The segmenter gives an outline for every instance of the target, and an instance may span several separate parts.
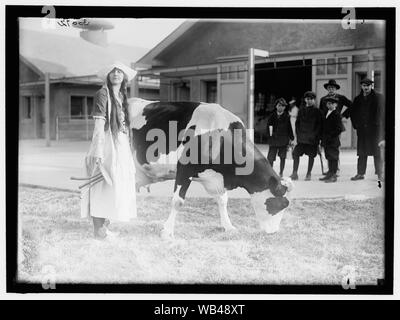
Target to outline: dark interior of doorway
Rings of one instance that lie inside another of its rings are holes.
[[[288,102],[294,98],[297,102],[298,107],[302,102],[302,98],[305,91],[311,90],[312,86],[312,59],[305,60],[296,60],[271,63],[257,64],[255,67],[255,88],[254,92],[255,96],[255,143],[266,143],[266,122],[270,113],[274,110],[274,101],[282,96]]]

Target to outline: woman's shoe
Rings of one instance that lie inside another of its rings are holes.
[[[94,233],[94,235],[95,239],[102,240],[106,238],[107,238],[107,228],[105,228],[104,226],[96,230],[95,228]]]

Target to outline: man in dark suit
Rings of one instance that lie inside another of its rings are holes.
[[[340,137],[343,128],[340,114],[336,109],[339,102],[338,98],[334,96],[326,98],[327,112],[324,117],[323,123],[322,127],[323,127],[322,131],[321,144],[324,148],[325,156],[328,161],[328,166],[329,170],[326,176],[319,179],[328,183],[337,181],[337,173],[339,157]]]
[[[320,99],[319,109],[322,111],[324,115],[326,114],[328,110],[327,105],[328,98],[333,97],[337,98],[338,102],[337,103],[337,107],[336,109],[341,116],[347,118],[349,118],[350,114],[350,109],[352,105],[352,102],[343,95],[338,94],[336,91],[340,89],[340,85],[336,83],[335,79],[330,79],[326,84],[325,82],[324,87],[328,92],[328,94]]]
[[[378,180],[383,180],[381,160],[379,146],[383,144],[384,138],[384,108],[385,108],[383,96],[372,89],[372,80],[366,78],[361,81],[361,92],[354,100],[350,113],[350,117],[354,128],[357,132],[357,153],[358,157],[357,168],[357,174],[350,180],[363,180],[366,170],[368,156],[372,155],[374,158],[375,172],[378,176]]]
[[[340,85],[336,83],[335,79],[331,79],[323,85],[328,92],[328,94],[320,99],[319,108],[325,116],[328,110],[327,105],[328,98],[335,97],[338,99],[337,105],[336,109],[341,117],[349,118],[350,114],[350,110],[352,103],[346,96],[336,93],[340,89]],[[342,125],[342,131],[346,131],[344,125]],[[339,161],[337,171],[339,171]]]

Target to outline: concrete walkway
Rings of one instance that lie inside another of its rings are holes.
[[[79,186],[82,182],[69,180],[71,176],[84,176],[83,167],[83,161],[89,146],[89,141],[52,141],[51,146],[46,148],[44,140],[21,140],[19,146],[19,183],[39,186],[72,190],[77,191]],[[295,187],[291,196],[298,199],[321,198],[339,198],[360,199],[384,196],[384,189],[378,187],[377,177],[374,173],[373,158],[369,157],[368,161],[366,179],[361,181],[350,181],[350,177],[356,173],[356,165],[357,159],[355,150],[341,150],[340,161],[340,176],[337,183],[328,184],[317,180],[322,176],[319,158],[315,158],[312,181],[304,181],[308,158],[305,156],[300,159],[299,180],[295,182]],[[153,184],[150,188],[150,195],[172,197],[174,181],[165,181],[160,183]],[[188,191],[187,197],[210,197],[199,183],[193,182]],[[244,189],[239,188],[228,192],[230,197],[245,198],[249,196]],[[290,176],[292,169],[293,161],[287,159],[284,176]],[[268,145],[257,145],[266,157]],[[149,195],[143,187],[140,194]],[[275,168],[280,164],[277,160]]]

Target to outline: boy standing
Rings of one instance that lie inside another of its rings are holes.
[[[337,173],[339,157],[340,135],[343,129],[340,113],[336,110],[339,101],[338,97],[332,96],[326,98],[327,113],[326,114],[323,121],[323,128],[322,133],[321,144],[324,148],[326,158],[328,162],[328,166],[329,170],[326,176],[319,179],[328,183],[337,181]]]
[[[311,180],[311,172],[313,167],[315,155],[317,155],[318,147],[322,129],[322,113],[315,105],[315,100],[316,96],[314,92],[308,91],[304,94],[305,107],[300,108],[296,122],[296,130],[297,144],[293,152],[293,156],[294,162],[292,175],[290,176],[292,180],[298,180],[298,174],[297,174],[300,158],[300,156],[305,154],[309,157],[307,173],[305,179],[307,181]]]
[[[269,118],[267,124],[267,133],[269,148],[269,150],[267,158],[270,163],[272,168],[277,154],[280,158],[280,175],[282,178],[285,165],[286,156],[287,150],[290,140],[294,140],[292,128],[290,122],[290,118],[288,114],[285,110],[287,105],[285,99],[281,98],[275,102],[275,106],[276,110]]]

